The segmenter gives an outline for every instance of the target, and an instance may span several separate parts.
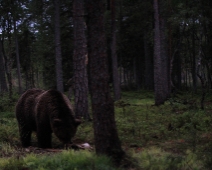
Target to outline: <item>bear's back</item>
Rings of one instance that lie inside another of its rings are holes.
[[[56,90],[50,90],[46,91],[39,96],[38,97],[38,102],[35,109],[38,117],[43,116],[47,116],[48,113],[48,117],[53,118],[64,118],[70,119],[70,117],[74,117],[74,115],[72,107],[70,102],[68,98],[60,92]]]
[[[35,130],[34,108],[36,104],[36,98],[44,92],[44,90],[38,89],[32,89],[28,90],[24,93],[22,95],[19,99],[16,105],[16,117],[19,123],[24,125],[27,124],[34,130]]]
[[[25,93],[24,92],[21,96],[18,101],[16,105],[16,115],[22,114],[22,112],[24,112],[28,111],[32,109],[36,103],[35,98],[44,92],[44,90],[38,89],[29,89],[31,90],[27,90]]]

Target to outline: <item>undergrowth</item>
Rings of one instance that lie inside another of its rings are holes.
[[[167,152],[166,152],[160,148],[155,147],[151,147],[147,149],[145,149],[141,152],[133,153],[131,153],[132,157],[136,160],[135,164],[138,169],[145,170],[188,170],[186,169],[198,170],[203,168],[203,162],[200,160],[198,160],[197,155],[192,152],[188,150],[185,155],[180,155]]]
[[[2,93],[4,94],[0,94],[0,112],[13,112],[15,107],[15,105],[19,97],[19,95],[15,93],[13,93],[13,94],[10,98],[8,93]]]
[[[58,154],[52,155],[43,155],[41,156],[33,154],[30,154],[25,157],[21,158],[18,159],[14,157],[7,159],[0,159],[0,169],[3,170],[27,169],[32,170],[85,170],[115,170],[109,158],[105,156],[97,156],[93,153],[86,151],[77,151],[79,152],[71,151],[62,151],[64,152]]]
[[[204,111],[200,109],[200,96],[189,93],[182,93],[169,99],[164,105],[158,106],[154,106],[154,99],[153,92],[149,91],[135,91],[133,92],[123,92],[121,100],[115,102],[116,123],[120,140],[121,140],[124,151],[131,157],[132,169],[177,169],[181,170],[190,169],[209,169],[212,165],[212,130],[211,132],[212,126],[212,98],[210,94],[206,96]],[[62,157],[66,158],[71,157],[71,154],[75,155],[74,161],[77,162],[77,157],[90,156],[97,160],[97,156],[92,153],[80,152],[63,152],[64,156],[59,155],[52,157],[45,156],[41,158],[33,155],[24,156],[17,160],[18,147],[20,149],[20,143],[17,122],[14,113],[14,102],[8,104],[4,98],[2,103],[7,103],[5,108],[1,110],[0,125],[0,165],[10,166],[14,163],[18,166],[36,166],[40,165],[40,169],[50,168],[54,162],[60,162],[62,165],[70,163],[63,163]],[[79,127],[76,135],[74,138],[74,143],[84,143],[86,142],[92,145],[94,144],[94,138],[92,124],[94,122],[84,122]],[[58,147],[60,143],[58,139],[53,136],[53,146]],[[90,167],[94,166],[92,161],[88,158],[90,164],[82,163],[86,167]],[[36,147],[36,136],[32,135],[32,144]],[[66,167],[58,167],[58,169],[62,169]],[[74,169],[80,169],[78,166]],[[1,161],[5,162],[1,165]],[[124,163],[122,167],[124,169]],[[34,163],[29,163],[30,161]]]

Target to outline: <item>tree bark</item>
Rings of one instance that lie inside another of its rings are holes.
[[[9,98],[12,99],[13,91],[12,76],[12,63],[13,65],[12,60],[13,62],[12,53],[12,37],[11,32],[12,28],[12,24],[11,24],[12,22],[9,16],[7,14],[8,23],[7,21],[7,26],[8,42],[9,50],[8,55],[8,59],[6,55],[5,58],[7,58],[6,65],[6,71],[9,87]]]
[[[154,37],[154,83],[155,101],[155,105],[159,105],[164,104],[163,84],[162,82],[161,75],[162,77],[161,70],[162,63],[161,60],[161,43],[160,30],[159,9],[158,0],[154,0],[154,16],[155,20]]]
[[[21,77],[20,64],[19,49],[18,41],[17,32],[16,25],[16,21],[12,21],[14,22],[14,27],[15,41],[16,52],[16,56],[17,70],[18,80],[19,90],[19,94],[23,93],[22,92],[22,82],[21,84],[22,80]]]
[[[144,76],[145,80],[144,79],[145,83],[145,89],[152,90],[154,89],[154,81],[153,64],[153,53],[151,53],[151,49],[152,49],[149,42],[148,43],[147,33],[145,30],[144,35],[144,47],[145,63],[145,73],[144,71],[145,78]]]
[[[193,23],[192,36],[192,65],[191,63],[192,67],[192,72],[193,88],[193,89],[196,94],[197,88],[197,83],[196,68],[196,55],[195,40],[195,19],[193,19]]]
[[[2,40],[0,43],[0,64],[1,62],[0,71],[0,90],[1,88],[0,93],[8,92],[7,81],[6,83],[6,78],[5,74],[6,74],[5,68],[5,64],[3,56],[3,54],[2,49],[3,51],[2,46]]]
[[[154,37],[154,79],[155,101],[155,105],[159,105],[164,104],[165,100],[169,97],[170,93],[170,78],[169,74],[170,66],[169,60],[166,49],[166,45],[165,22],[166,22],[164,18],[162,9],[164,8],[164,6],[163,2],[156,0],[154,0],[154,16],[155,20]]]
[[[119,100],[121,98],[121,94],[120,81],[118,73],[118,65],[116,49],[116,39],[117,41],[116,36],[116,0],[111,0],[110,4],[111,6],[111,24],[112,30],[111,28],[112,33],[111,50],[112,63],[113,77],[113,82],[114,98],[115,100]]]
[[[106,47],[106,41],[104,23],[105,4],[105,0],[90,0],[87,5],[88,7],[88,42],[89,46],[88,51],[89,61],[90,83],[91,96],[93,116],[93,121],[95,141],[96,154],[105,154],[111,157],[113,161],[119,164],[122,159],[124,155],[118,135],[116,125],[114,113],[114,104],[112,99],[110,95],[109,84],[109,77],[107,56]]]
[[[62,92],[64,91],[63,82],[62,64],[62,59],[61,48],[60,31],[60,0],[54,0],[55,14],[55,53],[56,57],[55,55],[56,61],[56,74],[57,90],[60,90],[58,91]]]
[[[162,11],[159,12],[160,18],[160,38],[161,50],[160,48],[161,54],[161,75],[160,77],[162,80],[164,102],[169,96],[170,98],[170,74],[169,76],[170,70],[170,63],[168,55],[168,50],[167,52],[168,46],[167,48],[166,33],[166,19],[164,19],[164,15],[163,15]],[[160,3],[162,5],[159,5],[160,9],[163,9],[164,7],[162,0]]]
[[[82,117],[87,120],[91,119],[90,118],[88,111],[88,87],[87,66],[87,48],[85,30],[86,24],[85,26],[84,15],[84,0],[74,0],[73,3],[73,12],[74,32],[74,56],[73,54],[74,72],[73,81],[74,85],[72,87],[74,86],[75,102],[75,113],[77,117]]]

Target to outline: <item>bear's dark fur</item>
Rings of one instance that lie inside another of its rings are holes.
[[[65,144],[71,143],[71,138],[76,134],[77,127],[80,123],[80,120],[75,119],[72,107],[68,98],[57,90],[50,90],[46,91],[39,89],[30,89],[25,92],[20,98],[17,103],[16,108],[16,117],[18,122],[21,142],[23,147],[27,147],[30,146],[31,136],[32,131],[36,131],[37,133],[38,147],[43,148],[51,148],[51,133],[53,132],[59,139],[61,141]]]

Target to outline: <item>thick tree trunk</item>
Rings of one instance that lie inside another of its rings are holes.
[[[161,54],[160,52],[161,56],[161,73],[162,73],[160,77],[161,77],[163,85],[164,102],[169,96],[170,98],[170,74],[169,76],[170,70],[170,64],[168,54],[167,48],[166,33],[165,35],[166,29],[166,20],[162,17],[160,17],[160,38],[161,50],[160,48]],[[164,7],[165,6],[161,6],[162,10]],[[162,16],[161,12],[160,11],[160,16]]]
[[[154,37],[154,73],[155,101],[155,105],[159,105],[164,104],[165,100],[170,96],[170,77],[169,73],[170,68],[170,64],[166,49],[166,45],[167,45],[166,41],[165,26],[165,20],[163,14],[161,10],[161,9],[165,8],[163,3],[158,1],[159,0],[154,0],[154,16],[155,20]]]
[[[64,90],[63,84],[63,80],[62,63],[62,59],[61,48],[60,31],[60,0],[54,0],[55,14],[55,46],[56,68],[56,74],[57,90],[60,90],[58,91],[63,92]]]
[[[87,66],[87,47],[86,43],[85,26],[86,26],[84,20],[84,0],[74,0],[73,5],[73,11],[74,31],[74,53],[73,57],[74,67],[74,74],[73,78],[75,99],[75,113],[77,117],[82,117],[87,120],[91,118],[90,117],[88,111],[88,87]]]
[[[114,113],[114,104],[112,99],[110,95],[108,65],[106,47],[106,41],[104,24],[105,0],[89,0],[87,6],[88,4],[88,17],[89,15],[88,24],[88,28],[89,60],[90,84],[91,96],[93,116],[93,121],[95,141],[95,146],[97,154],[105,154],[109,156],[118,164],[119,164],[123,157],[124,153],[121,147],[120,141],[118,137],[115,120]]]

